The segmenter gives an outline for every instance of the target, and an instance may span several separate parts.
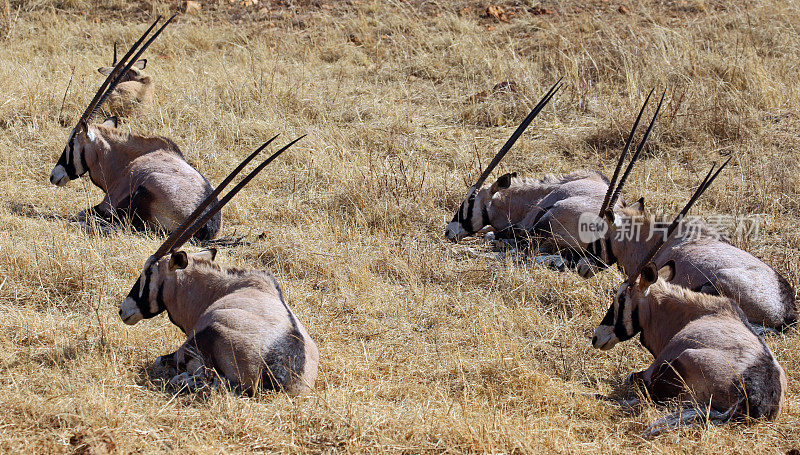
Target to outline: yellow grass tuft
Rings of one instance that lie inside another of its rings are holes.
[[[288,301],[321,349],[321,371],[315,393],[298,398],[267,394],[250,399],[227,394],[172,396],[148,380],[147,368],[157,356],[174,350],[184,338],[164,315],[128,328],[117,319],[117,308],[159,237],[124,233],[103,237],[89,237],[67,219],[103,197],[87,178],[56,189],[46,180],[70,133],[58,120],[63,93],[75,69],[63,115],[75,121],[102,80],[95,69],[108,62],[113,41],[131,44],[153,14],[174,11],[182,4],[40,0],[0,4],[0,24],[11,24],[11,11],[20,11],[0,49],[0,190],[4,195],[0,210],[0,448],[3,452],[138,451],[398,452],[585,453],[781,453],[800,446],[798,384],[800,361],[797,330],[767,340],[790,379],[785,413],[776,421],[677,431],[644,442],[637,435],[665,410],[647,405],[641,414],[627,415],[614,404],[594,397],[617,393],[626,374],[646,367],[652,358],[634,340],[605,353],[590,349],[588,338],[609,304],[621,276],[612,270],[586,281],[576,275],[473,258],[443,240],[443,229],[471,182],[545,90],[563,74],[566,85],[497,169],[533,176],[588,167],[609,172],[638,107],[651,87],[667,88],[667,101],[648,150],[626,187],[626,197],[645,196],[650,208],[674,214],[712,161],[734,152],[732,164],[697,205],[696,214],[762,214],[761,238],[740,244],[800,285],[797,224],[800,220],[798,145],[800,11],[790,2],[626,2],[544,2],[540,8],[503,4],[508,22],[482,16],[486,6],[463,2],[259,2],[206,2],[198,16],[181,16],[147,52],[148,70],[156,82],[154,109],[124,122],[121,128],[173,138],[190,161],[215,184],[263,140],[279,132],[284,141],[309,133],[223,210],[224,234],[245,235],[253,244],[220,252],[223,264],[272,269],[280,279]]]

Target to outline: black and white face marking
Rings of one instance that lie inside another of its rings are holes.
[[[641,331],[638,314],[638,306],[634,303],[627,283],[624,283],[617,292],[617,295],[605,316],[593,334],[592,343],[593,347],[598,349],[605,350],[610,349],[619,342],[628,340]]]
[[[76,128],[71,132],[66,146],[56,165],[51,172],[50,178],[50,182],[58,186],[64,186],[71,180],[76,179],[85,173],[88,169],[84,155],[84,147],[77,139]]]
[[[159,314],[166,309],[163,299],[164,283],[159,277],[158,263],[146,267],[124,301],[120,305],[119,315],[125,324],[132,325],[143,319],[149,319]]]
[[[478,199],[479,190],[473,188],[462,203],[458,210],[451,221],[446,227],[445,236],[449,241],[457,242],[469,235],[473,234],[490,223],[485,206]]]

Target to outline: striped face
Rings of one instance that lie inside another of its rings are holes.
[[[163,300],[165,279],[164,272],[167,267],[165,259],[151,264],[145,264],[144,270],[124,301],[120,306],[119,315],[125,324],[132,325],[143,319],[149,319],[163,312],[166,308]]]
[[[487,208],[489,200],[489,190],[485,188],[480,190],[472,188],[451,221],[446,228],[445,237],[452,242],[457,242],[469,235],[473,234],[481,229],[485,226],[490,224]]]
[[[88,168],[84,154],[84,149],[85,141],[79,139],[85,136],[79,133],[79,127],[75,127],[70,134],[67,144],[55,167],[53,169],[50,176],[50,182],[55,185],[62,186],[66,185],[70,180],[76,179],[87,172]]]
[[[638,307],[638,302],[633,296],[634,290],[629,287],[627,283],[622,283],[612,304],[602,321],[595,331],[592,340],[593,347],[598,349],[605,350],[611,349],[614,345],[621,341],[625,341],[633,337],[642,330],[639,320]]]

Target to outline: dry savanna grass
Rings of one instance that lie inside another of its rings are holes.
[[[443,240],[443,229],[471,182],[545,90],[562,75],[566,85],[495,172],[515,170],[530,177],[588,167],[609,172],[637,110],[650,88],[668,89],[664,112],[625,193],[629,199],[644,195],[653,211],[675,213],[711,162],[733,152],[735,159],[695,208],[697,214],[761,215],[760,237],[736,242],[800,285],[798,155],[800,121],[800,10],[796,2],[691,0],[506,2],[494,16],[483,13],[490,4],[466,1],[203,2],[199,14],[181,16],[147,52],[148,70],[157,83],[153,108],[124,121],[122,129],[173,138],[190,161],[215,184],[264,139],[281,132],[283,143],[305,132],[308,136],[266,170],[223,211],[223,235],[244,235],[250,244],[223,250],[217,259],[225,264],[274,270],[289,302],[321,349],[320,378],[312,395],[294,398],[272,393],[249,398],[226,393],[172,395],[150,379],[146,369],[158,355],[173,351],[184,338],[164,315],[128,328],[118,320],[117,307],[161,237],[125,232],[107,236],[88,236],[67,218],[101,200],[102,193],[85,178],[58,189],[46,181],[73,124],[102,80],[95,69],[108,63],[114,39],[129,45],[154,14],[183,10],[179,3],[67,0],[12,0],[7,9],[0,1],[0,190],[4,193],[0,210],[0,449],[4,452],[161,452],[346,452],[781,453],[800,446],[800,359],[797,329],[767,340],[790,378],[785,411],[777,421],[678,430],[646,441],[638,433],[666,410],[650,405],[633,415],[594,395],[617,395],[625,375],[648,365],[652,357],[633,339],[606,353],[590,349],[589,336],[602,317],[622,276],[612,270],[585,281],[574,274],[475,258]]]

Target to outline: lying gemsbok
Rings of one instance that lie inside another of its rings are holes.
[[[216,388],[218,378],[223,378],[237,390],[251,392],[257,389],[282,390],[292,394],[304,392],[314,387],[319,357],[317,347],[285,302],[277,280],[270,272],[262,270],[247,270],[223,267],[213,261],[216,253],[213,249],[191,254],[177,250],[260,171],[280,154],[301,138],[297,138],[264,161],[203,215],[203,211],[233,179],[269,142],[263,145],[240,164],[166,240],[146,262],[141,275],[120,307],[119,313],[124,323],[132,325],[144,318],[151,318],[166,310],[171,321],[187,334],[187,339],[175,353],[158,357],[155,367],[171,370],[171,385],[180,388],[196,389],[209,385]]]
[[[655,265],[663,266],[669,263],[676,270],[672,283],[699,292],[726,296],[734,299],[752,324],[761,332],[763,326],[775,329],[783,329],[797,321],[797,312],[794,291],[786,279],[765,263],[752,255],[732,245],[710,226],[698,220],[691,230],[684,230],[681,234],[671,237],[654,258]],[[598,222],[605,228],[597,230],[600,234],[587,248],[589,255],[578,263],[578,273],[585,277],[593,275],[598,268],[617,263],[624,273],[628,273],[639,265],[643,256],[659,239],[649,234],[661,231],[645,213],[643,197],[637,203],[621,208],[614,206],[614,202],[619,196],[628,174],[639,155],[637,149],[616,188],[612,190],[616,181],[617,171],[610,185],[608,196],[601,207]],[[624,150],[616,166],[618,172],[627,154]]]
[[[533,207],[557,185],[557,179],[548,177],[540,181],[516,178],[516,173],[502,175],[493,185],[482,187],[484,182],[528,126],[551,99],[560,87],[561,78],[550,89],[523,121],[478,178],[477,182],[470,187],[466,197],[446,227],[445,236],[448,240],[456,242],[479,231],[485,226],[490,225],[499,231],[521,223],[526,217]]]
[[[530,236],[539,242],[538,254],[554,254],[560,252],[570,257],[585,250],[591,245],[580,232],[580,223],[584,214],[594,212],[609,199],[610,181],[597,170],[580,170],[561,176],[548,175],[541,179],[527,179],[517,178],[516,173],[505,174],[488,187],[481,188],[482,184],[530,122],[558,89],[557,83],[551,89],[523,122],[481,175],[476,184],[471,187],[466,198],[447,227],[445,234],[450,241],[457,241],[480,230],[485,226],[490,226],[497,231],[499,237],[524,239]],[[626,143],[623,153],[627,153],[634,135],[651,95],[652,90],[641,109]],[[664,96],[637,150],[638,155],[652,129]],[[618,209],[624,208],[625,202],[619,198],[611,205]],[[618,166],[614,176],[616,180],[620,170]],[[628,169],[622,179],[627,178]]]
[[[628,268],[628,279],[620,285],[614,300],[592,338],[592,347],[605,350],[640,333],[640,341],[656,359],[646,370],[632,374],[629,378],[657,403],[675,399],[689,404],[680,411],[662,418],[651,424],[644,435],[651,436],[676,426],[699,422],[707,418],[711,423],[722,423],[732,419],[775,418],[781,409],[787,387],[786,375],[761,337],[757,335],[734,300],[727,297],[699,293],[674,284],[675,266],[671,261],[658,268],[652,260],[658,257],[659,250],[669,246],[668,239],[693,204],[724,167],[726,163],[713,174],[714,166],[692,197],[667,230],[649,250],[638,257],[636,267]]]
[[[99,124],[90,123],[94,116],[143,53],[175,16],[171,16],[146,43],[142,43],[161,18],[155,21],[114,67],[71,132],[66,146],[50,176],[51,183],[62,186],[88,172],[91,180],[106,193],[104,199],[90,211],[92,215],[109,222],[129,220],[134,228],[160,227],[172,232],[213,189],[207,180],[185,160],[175,143],[165,137],[150,137],[127,133],[117,129],[114,116]],[[221,217],[217,215],[195,233],[196,238],[203,240],[213,238],[220,229]],[[86,213],[78,216],[85,219]]]
[[[141,59],[135,61],[128,71],[124,73],[118,84],[112,91],[107,100],[109,112],[115,116],[122,117],[126,117],[132,114],[134,110],[140,107],[148,106],[152,103],[153,83],[151,77],[143,73],[147,63],[147,59]],[[115,41],[114,46],[114,58],[112,66],[98,68],[98,72],[106,76],[110,75],[117,64],[117,44]]]

